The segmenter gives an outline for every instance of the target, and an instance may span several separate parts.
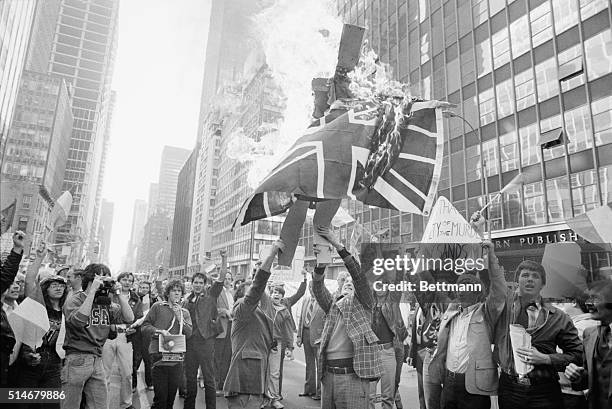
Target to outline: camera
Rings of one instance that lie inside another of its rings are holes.
[[[111,298],[110,296],[114,288],[116,281],[110,278],[104,278],[101,286],[97,290],[95,296],[94,303],[101,305],[111,305]]]

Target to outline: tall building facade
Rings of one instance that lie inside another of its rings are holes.
[[[151,183],[150,185],[149,192],[147,212],[147,219],[156,212],[158,204],[159,190],[159,183]]]
[[[149,272],[162,266],[167,270],[169,266],[169,258],[171,246],[172,224],[172,218],[164,213],[158,212],[149,217],[144,227],[143,237],[138,250],[136,272]]]
[[[72,95],[67,83],[61,76],[25,71],[21,75],[21,82],[13,118],[6,142],[4,159],[0,169],[2,197],[1,204],[3,209],[15,200],[18,204],[13,227],[21,230],[34,237],[33,244],[41,238],[47,241],[54,239],[48,236],[52,228],[48,216],[53,205],[62,192],[63,181],[70,143],[73,119],[71,109]]]
[[[57,239],[62,242],[80,242],[80,246],[72,246],[75,260],[80,259],[82,254],[90,251],[97,228],[96,204],[100,199],[99,183],[108,115],[111,104],[111,92],[110,87],[117,43],[118,0],[53,0],[38,3],[42,6],[37,8],[37,16],[45,14],[48,18],[34,21],[46,21],[55,18],[52,31],[35,25],[29,46],[32,51],[28,56],[29,60],[25,65],[36,67],[47,67],[47,72],[63,76],[74,90],[72,109],[74,117],[70,148],[64,180],[64,190],[70,190],[73,196],[73,205],[66,225],[59,229]],[[47,54],[49,59],[46,65],[43,60]],[[47,36],[52,33],[52,40]]]
[[[111,244],[111,238],[113,225],[114,209],[114,204],[104,199],[103,198],[101,205],[100,219],[97,236],[99,241],[98,252],[98,259],[100,262],[108,265],[109,263]]]
[[[173,222],[172,237],[169,266],[171,275],[184,276],[187,271],[192,210],[197,158],[199,150],[196,146],[185,163],[180,172],[178,177],[176,199]]]
[[[136,271],[137,265],[138,248],[141,245],[144,233],[144,228],[147,218],[148,205],[146,201],[140,199],[136,199],[134,205],[130,237],[127,247],[122,267],[123,270],[132,272]]]
[[[234,87],[243,79],[244,67],[247,57],[254,47],[254,36],[251,19],[261,7],[257,2],[246,0],[212,0],[204,70],[198,128],[198,142],[200,147],[198,153],[189,246],[188,265],[189,274],[196,272],[212,258],[212,245],[213,223],[221,149],[221,131],[227,118],[231,113],[221,108],[223,101],[232,100],[240,101],[240,89]]]
[[[250,271],[254,259],[258,258],[261,246],[271,244],[279,235],[283,219],[279,217],[258,221],[231,231],[232,224],[245,200],[253,192],[246,180],[251,167],[251,163],[242,163],[224,154],[219,163],[219,180],[214,211],[213,234],[213,250],[226,250],[228,255],[228,263],[234,276],[243,278]],[[259,140],[264,132],[270,132],[282,117],[282,107],[278,105],[280,90],[274,83],[269,70],[265,64],[260,66],[248,80],[242,91],[241,109],[227,118],[221,132],[221,151],[226,153],[233,134],[240,130],[247,139]]]
[[[564,221],[612,200],[612,53],[611,9],[609,0],[491,0],[411,2],[404,0],[345,1],[339,0],[338,9],[343,21],[368,27],[366,35],[383,62],[390,63],[397,79],[410,84],[413,95],[448,101],[458,105],[456,110],[470,125],[457,118],[447,118],[444,160],[438,194],[447,197],[466,218],[485,204],[482,178],[484,173],[491,200],[519,172],[538,175],[517,191],[504,194],[488,208],[495,244],[511,245],[535,241],[559,241],[562,236],[577,239]],[[389,227],[385,241],[420,240],[423,224],[418,217],[378,208],[372,209],[359,203],[344,203],[372,234]],[[313,230],[305,226],[303,241],[310,249]],[[340,237],[347,239],[352,235],[353,225],[340,228]],[[597,265],[587,263],[586,268],[597,269]],[[485,159],[485,166],[481,166],[481,154]],[[610,259],[600,261],[610,266]]]
[[[0,48],[0,159],[3,155],[6,136],[13,114],[20,84],[20,79],[25,62],[32,23],[33,23],[36,4],[36,0],[5,0],[0,3]]]
[[[176,198],[177,185],[179,173],[189,156],[191,151],[181,148],[169,146],[164,146],[162,153],[159,176],[158,187],[157,211],[165,214],[171,217],[174,215],[174,210]]]

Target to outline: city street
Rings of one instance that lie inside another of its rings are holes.
[[[305,366],[303,353],[303,349],[296,349],[294,353],[296,359],[292,361],[285,361],[284,366],[284,375],[282,393],[284,398],[282,402],[286,409],[312,409],[320,407],[320,401],[315,401],[306,397],[299,397],[298,394],[302,392]],[[400,387],[400,392],[402,397],[403,407],[407,409],[418,409],[417,379],[415,370],[404,365]],[[134,394],[133,405],[136,409],[149,409],[153,400],[154,392],[147,392],[144,386],[143,372],[143,366],[139,374],[139,380],[138,393]],[[111,388],[109,392],[111,403],[110,407],[114,408],[119,407],[117,400],[119,396],[119,391],[118,376],[113,376]],[[204,391],[200,390],[196,404],[196,408],[201,409],[205,408],[204,397]],[[226,400],[222,397],[217,397],[217,408],[222,409],[227,408]],[[174,405],[174,409],[183,409],[183,399],[177,396]]]

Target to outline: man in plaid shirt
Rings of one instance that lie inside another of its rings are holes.
[[[317,233],[334,246],[343,260],[351,276],[344,284],[339,294],[334,298],[324,284],[325,265],[317,265],[313,277],[313,292],[318,303],[327,315],[325,321],[320,347],[320,356],[317,371],[322,381],[322,408],[353,409],[367,409],[369,400],[369,382],[381,377],[383,370],[380,354],[381,348],[371,326],[374,299],[366,277],[362,272],[359,264],[330,231],[329,227],[317,226]]]

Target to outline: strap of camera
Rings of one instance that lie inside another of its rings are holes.
[[[179,334],[177,335],[182,335],[183,329],[183,323],[184,319],[182,307],[180,311],[180,315]],[[173,318],[169,327],[168,330],[169,331],[173,328],[176,318],[176,316],[173,316]],[[174,310],[173,313],[174,315]]]

